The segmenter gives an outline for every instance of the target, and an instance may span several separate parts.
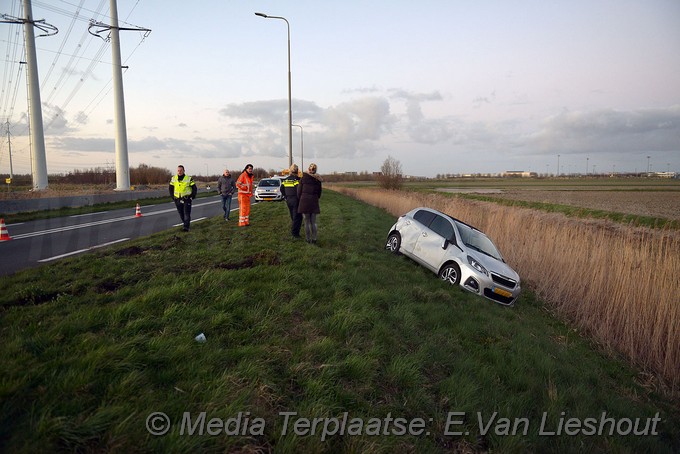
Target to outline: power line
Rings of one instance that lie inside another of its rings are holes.
[[[18,96],[19,82],[21,79],[21,75],[23,71],[24,65],[20,63],[18,66],[17,73],[16,82],[14,87],[14,91],[10,105],[10,110],[7,116],[7,120],[13,119],[14,110]],[[24,59],[25,51],[22,54],[22,60]]]
[[[63,37],[62,42],[48,71],[46,75],[44,75],[43,80],[40,86],[45,86],[50,77],[51,74],[54,69],[59,58],[69,38],[79,14],[80,9],[85,0],[81,0],[81,2],[72,19],[66,32]]]
[[[33,4],[45,9],[65,16],[71,18],[75,15],[72,9],[63,9],[49,3],[45,3],[38,0],[33,0]],[[100,15],[104,4],[108,3],[107,0],[102,0],[96,10],[91,10],[76,4],[63,0],[58,0],[63,4],[76,8],[81,8],[84,12],[89,13],[95,16]],[[132,27],[143,28],[125,21],[127,21],[132,13],[139,3],[139,0],[137,1],[124,21],[120,21],[118,22]],[[78,15],[77,20],[85,22],[89,22],[89,19],[85,19],[82,15]],[[107,15],[107,20],[111,17]]]
[[[16,68],[19,63],[18,59],[16,58],[21,41],[21,27],[17,24],[8,23],[8,41],[7,52],[5,57],[9,64],[4,66],[2,85],[2,91],[0,94],[0,106],[2,109],[2,117],[8,120],[7,111],[10,107],[12,111],[15,104],[9,104],[9,98],[12,86],[11,75],[15,72]],[[17,2],[11,3],[11,10],[10,12],[12,16],[16,15]],[[16,85],[19,83],[17,78]]]
[[[86,8],[87,0],[75,0],[71,2],[63,0],[33,0],[32,4],[39,8],[42,13],[53,13],[70,19],[59,26],[65,32],[56,49],[38,48],[41,53],[48,52],[54,54],[48,62],[47,71],[43,76],[41,86],[46,89],[43,105],[50,105],[56,114],[47,118],[45,130],[49,129],[59,117],[63,117],[67,109],[76,99],[81,102],[86,100],[78,98],[78,94],[84,86],[92,87],[95,71],[100,63],[112,64],[101,60],[104,53],[109,47],[109,43],[103,42],[97,47],[93,58],[91,52],[95,39],[84,29],[81,38],[78,42],[72,40],[79,23],[100,23],[96,19],[104,20],[111,15],[107,8],[108,0],[99,0],[95,10]],[[5,43],[5,59],[9,64],[3,65],[0,83],[0,112],[5,120],[11,120],[17,103],[19,88],[25,69],[21,63],[25,52],[20,25],[8,24],[7,41],[0,39],[0,44]],[[124,21],[117,22],[120,30],[127,29],[138,30],[145,33],[123,62],[123,68],[144,42],[150,30],[132,25],[129,20],[141,0],[137,0],[126,16]],[[79,112],[85,115],[91,115],[112,90],[111,83],[113,79],[109,77],[95,96],[90,99]],[[17,165],[27,160],[27,146],[22,139],[13,147],[12,155],[17,157]],[[25,136],[29,126],[27,121],[11,122],[17,136]],[[20,0],[11,0],[7,2],[12,14],[21,9]],[[55,101],[68,85],[72,85],[65,98],[56,105]],[[61,70],[60,63],[63,57],[69,57],[68,63]],[[45,19],[36,22],[46,28]],[[51,84],[58,71],[60,70],[58,80]],[[23,107],[20,107],[24,118]]]
[[[46,104],[50,104],[52,100],[65,84],[64,79],[69,75],[75,73],[74,69],[77,64],[79,64],[80,54],[86,52],[92,40],[88,42],[87,46],[83,46],[85,40],[89,38],[89,33],[85,30],[84,30],[80,40],[76,46],[75,50],[61,74],[53,89],[47,97]],[[99,16],[101,10],[104,6],[106,0],[101,0],[96,13],[95,11],[95,17]],[[98,54],[102,54],[101,47],[98,52]]]

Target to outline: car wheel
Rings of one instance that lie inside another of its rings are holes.
[[[388,236],[385,248],[389,251],[395,254],[399,254],[399,250],[401,242],[400,234],[395,232]]]
[[[461,278],[461,272],[459,266],[455,263],[449,263],[442,268],[439,273],[439,278],[447,282],[452,285],[459,285]]]

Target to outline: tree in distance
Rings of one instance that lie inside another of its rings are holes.
[[[400,162],[391,156],[388,156],[381,166],[381,174],[378,178],[380,186],[386,189],[393,189],[397,190],[402,188],[403,184],[402,168]]]

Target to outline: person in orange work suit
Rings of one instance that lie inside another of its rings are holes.
[[[249,226],[250,200],[253,193],[253,165],[248,163],[235,183],[238,190],[239,216],[239,226]]]

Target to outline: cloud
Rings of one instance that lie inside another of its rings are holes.
[[[445,142],[454,137],[454,132],[451,127],[451,123],[449,119],[439,118],[426,118],[423,113],[421,103],[431,101],[442,101],[443,98],[439,92],[435,91],[428,93],[413,93],[398,89],[392,90],[392,98],[406,101],[406,130],[409,137],[413,142],[430,145]]]
[[[496,96],[496,92],[494,91],[488,96],[479,96],[473,99],[473,105],[475,108],[479,108],[484,104],[490,104],[495,101]]]
[[[172,149],[180,149],[187,146],[187,143],[183,141],[173,140],[162,140],[155,137],[149,137],[151,136],[138,140],[129,141],[128,147],[131,152],[149,152]]]
[[[342,91],[342,94],[351,94],[355,93],[364,94],[371,94],[380,92],[382,90],[378,89],[375,85],[371,87],[356,88],[354,89],[346,89]]]
[[[416,93],[408,91],[403,89],[397,88],[391,88],[389,92],[390,97],[396,99],[401,99],[419,101],[438,101],[443,99],[440,92],[435,90],[435,91],[428,93]]]
[[[308,153],[322,155],[326,157],[353,157],[371,154],[376,147],[370,143],[379,141],[396,120],[390,113],[390,106],[387,99],[379,97],[365,97],[327,108],[323,108],[312,102],[303,100],[294,100],[294,122],[303,126]],[[288,100],[273,100],[229,105],[219,111],[221,116],[226,116],[240,120],[233,125],[242,136],[233,139],[240,146],[240,155],[282,156],[287,154],[287,138],[285,125],[287,120]],[[221,144],[228,153],[233,153],[236,148],[235,143]]]
[[[80,138],[76,137],[62,136],[50,140],[50,147],[54,149],[67,151],[68,152],[107,152],[115,150],[115,144],[114,139],[102,138]]]
[[[527,136],[525,142],[526,146],[534,148],[538,151],[548,151],[567,153],[599,152],[603,151],[623,153],[654,151],[680,151],[680,106],[673,106],[665,109],[646,109],[629,111],[603,110],[576,112],[565,111],[544,120],[539,130]]]
[[[219,111],[220,115],[229,117],[256,120],[261,124],[267,126],[277,123],[287,115],[288,107],[288,100],[270,100],[268,101],[260,101],[237,104],[232,104],[225,107]]]
[[[321,130],[317,135],[319,153],[326,157],[355,157],[372,155],[379,146],[378,142],[384,134],[389,133],[396,119],[390,112],[390,105],[387,99],[379,97],[369,97],[342,103],[324,110],[320,120]]]
[[[45,132],[51,135],[69,133],[74,131],[74,129],[70,127],[64,111],[60,107],[53,105],[47,104],[42,107],[44,133]]]
[[[89,121],[89,117],[85,113],[81,111],[76,116],[75,120],[78,124],[82,125],[86,125]]]
[[[474,153],[477,158],[493,155],[509,159],[529,156],[581,154],[595,155],[655,152],[677,153],[680,149],[680,106],[659,109],[567,111],[537,119],[533,116],[498,122],[487,115],[477,115],[475,122],[464,115],[431,116],[424,108],[424,103],[441,103],[445,99],[439,91],[421,93],[392,88],[380,96],[365,96],[327,107],[305,100],[293,99],[294,123],[304,126],[305,158],[339,158],[352,159],[375,156],[397,148],[410,155],[435,152],[450,156]],[[182,160],[196,158],[231,160],[241,157],[284,159],[288,154],[288,100],[282,99],[226,105],[217,112],[222,124],[217,134],[202,133],[193,137],[174,138],[150,136],[129,141],[129,153],[145,153]],[[64,135],[51,139],[51,147],[66,152],[114,152],[115,144],[113,138],[77,138]],[[496,101],[494,92],[475,100],[481,104]],[[299,131],[293,129],[294,155],[298,153]],[[60,126],[68,131],[69,124],[65,122]]]

